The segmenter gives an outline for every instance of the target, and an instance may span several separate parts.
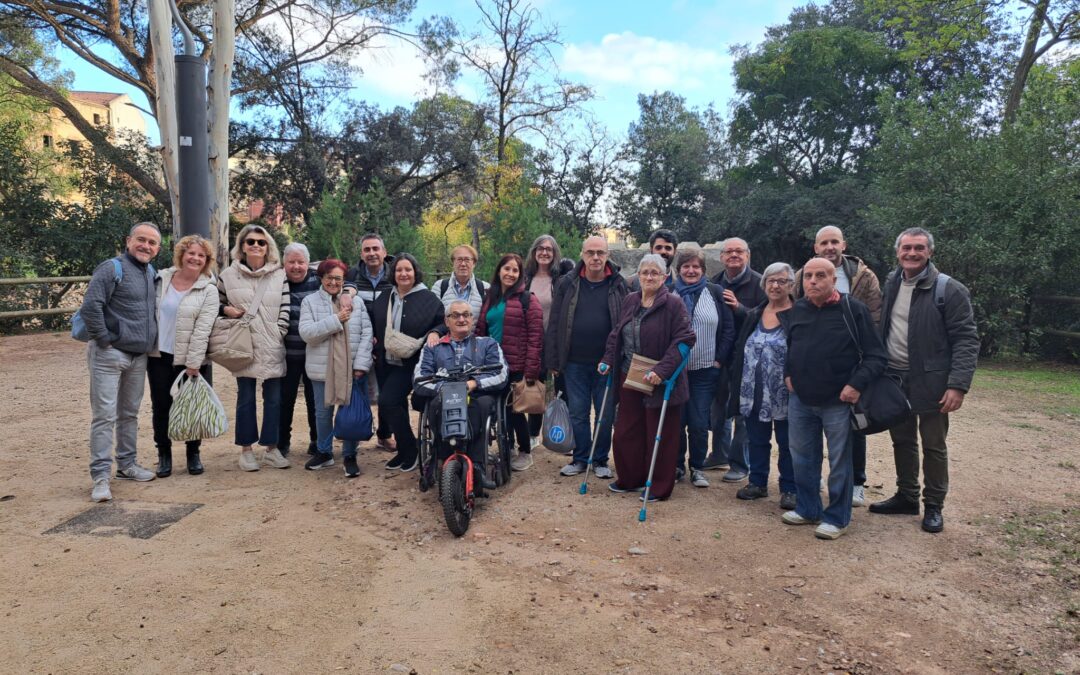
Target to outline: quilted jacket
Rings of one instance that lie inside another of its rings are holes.
[[[203,274],[196,281],[180,303],[177,310],[174,352],[174,364],[183,365],[188,368],[199,368],[207,361],[206,354],[209,336],[218,313],[218,291],[211,275]],[[174,266],[160,272],[156,281],[156,292],[158,308],[176,270]],[[156,345],[150,356],[161,356]]]
[[[327,375],[326,369],[329,352],[328,338],[342,330],[342,324],[334,312],[331,297],[325,290],[321,289],[307,296],[300,305],[299,332],[302,339],[307,343],[305,363],[306,374],[312,380],[325,382]],[[357,306],[350,316],[349,323],[349,354],[351,358],[353,370],[370,371],[372,366],[373,327],[364,307]]]

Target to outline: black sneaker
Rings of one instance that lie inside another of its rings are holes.
[[[405,464],[403,461],[399,469],[403,472],[410,472],[416,470],[419,465],[419,461],[417,456],[410,464]]]
[[[920,527],[925,531],[931,533],[939,533],[943,531],[944,527],[942,508],[939,506],[926,504],[923,519]]]
[[[728,470],[730,465],[727,459],[724,455],[715,453],[710,453],[704,462],[702,468],[705,470]]]
[[[638,492],[639,493],[643,491],[643,488],[624,488],[620,486],[617,481],[613,481],[608,484],[608,488],[611,492],[623,494],[622,493]]]
[[[918,515],[920,511],[919,503],[915,500],[910,500],[898,493],[885,500],[871,504],[869,507],[870,512],[879,514],[896,515]]]
[[[400,470],[402,466],[402,459],[399,455],[395,455],[395,456],[385,463],[384,468],[388,470]]]
[[[685,468],[681,467],[676,467],[675,474],[675,482],[681,482],[685,476]]]
[[[360,476],[360,470],[355,456],[344,457],[344,472],[347,477],[352,478]]]
[[[768,497],[768,491],[766,487],[759,486],[752,484],[747,484],[738,490],[736,494],[736,498],[743,500],[751,500]]]
[[[310,442],[307,451],[307,455],[314,455],[318,453],[317,446],[315,442]]]
[[[305,469],[310,470],[319,470],[334,466],[334,459],[332,454],[319,452],[312,456],[305,464]]]

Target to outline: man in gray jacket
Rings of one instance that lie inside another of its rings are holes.
[[[143,222],[134,226],[126,240],[126,251],[118,256],[119,274],[114,260],[104,261],[95,269],[80,310],[90,339],[87,352],[92,416],[90,435],[90,473],[93,481],[92,498],[96,503],[112,499],[109,483],[115,434],[116,442],[117,479],[148,481],[155,479],[154,473],[136,464],[136,445],[139,409],[143,396],[147,355],[157,344],[156,298],[153,267],[149,263],[160,251],[161,233],[153,223]]]
[[[919,438],[922,442],[924,485],[922,496],[925,506],[922,529],[933,534],[943,530],[942,508],[948,487],[948,464],[946,440],[949,414],[959,409],[972,382],[980,344],[969,293],[963,284],[939,272],[930,261],[934,248],[933,235],[921,228],[910,228],[899,235],[895,243],[899,266],[885,282],[880,330],[888,352],[888,372],[901,376],[912,411],[906,420],[890,430],[897,473],[897,493],[888,499],[869,506],[872,513],[919,515]]]

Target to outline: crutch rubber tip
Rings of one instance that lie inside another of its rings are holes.
[[[644,507],[639,511],[638,520],[640,522],[644,522],[646,519],[646,510]]]

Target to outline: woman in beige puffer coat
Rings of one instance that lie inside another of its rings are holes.
[[[197,235],[188,235],[175,244],[173,266],[160,272],[156,280],[158,339],[156,347],[149,355],[146,371],[150,387],[154,439],[158,452],[157,476],[164,479],[172,473],[172,450],[168,430],[169,416],[172,404],[171,388],[174,381],[182,373],[211,381],[210,367],[206,355],[209,336],[218,313],[217,289],[213,280],[213,249],[209,241]],[[203,473],[199,440],[186,441],[187,469],[192,476]]]
[[[251,324],[254,362],[234,374],[237,380],[237,396],[235,430],[235,443],[241,447],[240,468],[246,471],[257,471],[261,466],[251,447],[256,442],[266,447],[262,460],[276,468],[288,468],[290,464],[277,448],[281,407],[281,379],[286,372],[284,336],[288,332],[290,299],[287,281],[274,238],[259,225],[248,225],[241,230],[231,253],[233,263],[221,273],[218,284],[222,315],[240,319],[261,289],[261,300]],[[263,417],[260,434],[257,418],[255,389],[257,379],[262,379]]]

